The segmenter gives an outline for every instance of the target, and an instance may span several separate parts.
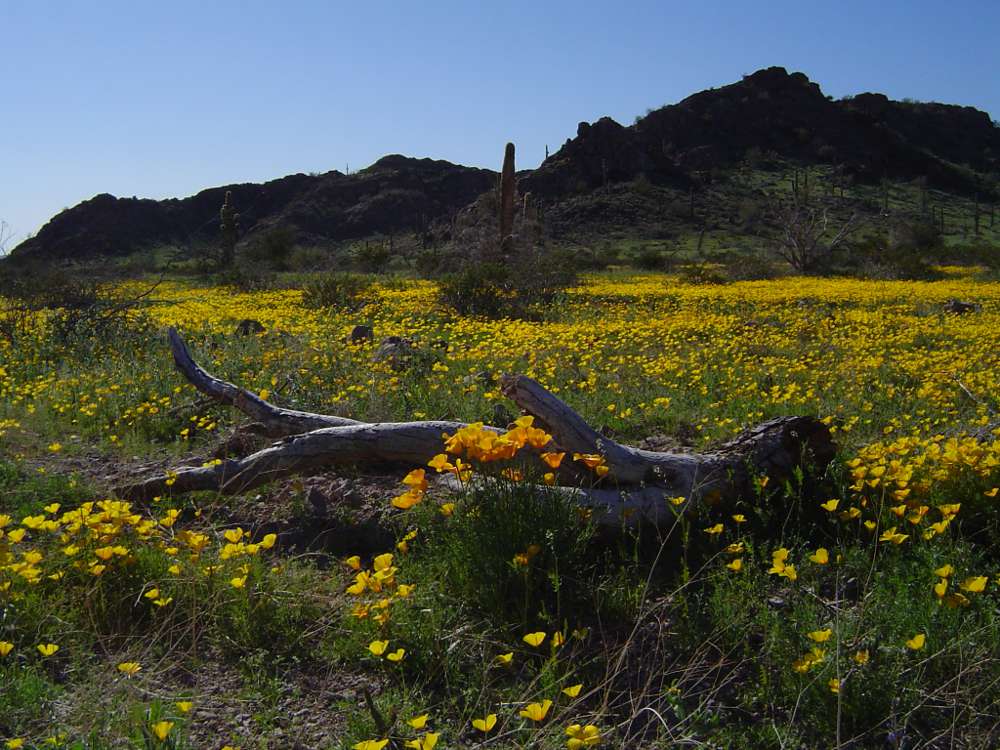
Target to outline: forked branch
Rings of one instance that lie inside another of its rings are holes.
[[[753,479],[763,474],[782,481],[805,462],[823,470],[836,452],[827,427],[812,417],[781,417],[758,425],[715,451],[703,453],[673,453],[648,451],[626,446],[601,435],[567,404],[532,379],[524,376],[503,376],[500,390],[554,437],[547,450],[600,454],[609,470],[601,480],[580,473],[569,460],[557,474],[558,491],[571,495],[579,504],[598,510],[594,520],[609,525],[647,521],[656,524],[669,523],[674,516],[663,499],[680,495],[696,501],[708,498],[719,501],[733,500],[752,491]],[[284,439],[251,455],[212,466],[179,468],[168,475],[148,478],[119,489],[121,497],[148,498],[164,493],[209,490],[237,494],[287,475],[317,473],[336,465],[394,464],[403,467],[423,466],[443,449],[443,433],[454,433],[466,425],[460,422],[436,421],[365,423],[341,417],[280,408],[244,389],[213,376],[196,363],[177,331],[168,332],[175,365],[192,385],[219,402],[233,406],[260,423],[263,433]]]

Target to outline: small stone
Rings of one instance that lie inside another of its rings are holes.
[[[377,362],[386,361],[395,369],[403,369],[407,360],[415,353],[415,347],[412,341],[398,336],[390,336],[383,339],[372,356],[372,360]]]
[[[374,330],[371,325],[355,325],[349,336],[350,343],[357,344],[372,340],[374,337]]]
[[[309,489],[306,499],[313,508],[317,516],[326,516],[328,510],[329,498],[323,493],[314,487]]]
[[[975,303],[966,302],[956,299],[949,299],[943,306],[943,308],[946,313],[958,314],[963,314],[980,311],[980,305]]]
[[[248,336],[265,332],[265,328],[261,322],[253,319],[243,319],[236,328],[234,335],[239,336]]]

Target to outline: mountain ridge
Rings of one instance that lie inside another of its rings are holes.
[[[638,181],[682,191],[692,189],[714,174],[731,172],[749,159],[773,156],[806,166],[817,164],[842,179],[869,185],[885,180],[924,180],[931,188],[963,196],[996,201],[1000,179],[1000,128],[983,111],[959,105],[897,101],[873,92],[834,101],[802,73],[771,66],[726,86],[694,93],[679,102],[654,109],[627,127],[607,117],[577,125],[577,134],[535,169],[519,172],[519,187],[567,227],[578,221],[600,232],[600,220],[587,222],[585,195]],[[335,170],[317,175],[293,174],[270,181],[208,188],[190,197],[161,200],[120,198],[103,193],[55,215],[37,234],[13,249],[12,257],[56,260],[127,254],[158,245],[211,246],[218,241],[218,210],[228,189],[241,216],[241,244],[245,246],[274,228],[289,229],[297,243],[317,246],[379,235],[428,231],[429,226],[446,227],[456,214],[494,186],[497,172],[443,161],[390,154],[350,176]]]

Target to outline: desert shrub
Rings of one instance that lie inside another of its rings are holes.
[[[890,242],[884,237],[875,236],[851,245],[840,255],[831,257],[821,270],[827,273],[844,273],[862,278],[877,280],[932,280],[940,276],[931,263],[937,258],[927,258],[926,251],[913,245]]]
[[[419,275],[426,278],[432,278],[442,273],[447,267],[449,260],[449,255],[438,249],[426,249],[419,252],[414,256],[413,263],[414,267]]]
[[[123,292],[111,286],[100,284],[92,275],[65,269],[42,268],[31,265],[17,269],[0,282],[0,336],[13,343],[33,333],[42,333],[40,343],[58,346],[77,346],[85,344],[89,348],[112,341],[149,335],[155,325],[138,311],[143,299],[155,288],[156,284],[140,292]]]
[[[745,253],[732,253],[727,255],[724,264],[724,274],[729,281],[755,281],[775,279],[779,276],[779,269],[771,260],[756,253],[749,252]]]
[[[315,271],[324,267],[330,260],[330,253],[318,247],[295,247],[288,260],[288,265],[291,270],[302,271]]]
[[[900,248],[919,253],[926,253],[940,248],[942,244],[942,236],[938,225],[932,221],[922,220],[902,222],[893,228],[892,236],[889,244],[895,248]]]
[[[352,258],[355,265],[361,270],[368,273],[381,273],[385,271],[392,257],[392,252],[387,244],[382,242],[366,242],[353,249]]]
[[[499,264],[484,263],[466,268],[464,271],[448,275],[441,281],[439,294],[442,302],[463,314],[482,315],[489,317],[500,317],[504,311],[512,306],[510,301],[516,294],[513,287],[512,274],[508,268]]]
[[[265,264],[276,270],[288,270],[290,257],[295,248],[295,238],[294,233],[289,227],[279,226],[270,229],[264,232],[252,242],[245,252],[245,259]]]
[[[449,523],[438,523],[430,527],[427,547],[434,555],[426,563],[440,569],[434,576],[440,578],[453,595],[473,608],[514,622],[531,623],[547,612],[556,623],[593,598],[588,584],[593,577],[595,564],[590,543],[594,536],[594,527],[582,521],[572,499],[539,486],[500,478],[492,478],[471,484],[464,490]]]
[[[726,273],[726,267],[720,263],[708,261],[702,261],[678,266],[677,271],[678,276],[683,282],[691,284],[724,284],[730,281]]]
[[[660,250],[653,246],[647,245],[639,250],[633,258],[633,264],[638,268],[645,270],[660,270],[664,268],[666,259]]]
[[[632,188],[634,192],[640,195],[649,196],[655,194],[656,189],[645,173],[640,173],[638,177],[636,177],[632,184]]]
[[[241,263],[225,269],[215,276],[215,281],[220,285],[232,288],[241,292],[254,292],[270,290],[278,287],[279,283],[275,273],[259,266],[251,266],[245,263]]]
[[[5,268],[9,272],[0,277],[0,295],[10,299],[18,300],[36,310],[64,308],[69,309],[81,309],[93,305],[99,298],[99,286],[90,275],[67,268],[53,268],[40,265],[30,264],[21,266]]]
[[[446,305],[463,314],[490,317],[539,317],[547,306],[552,304],[557,296],[576,281],[576,272],[569,257],[552,254],[512,266],[495,263],[481,263],[444,277],[440,283],[440,300]]]
[[[971,243],[957,244],[941,250],[939,254],[942,261],[951,263],[983,266],[993,271],[1000,270],[1000,253],[994,245],[985,241]]]
[[[739,204],[737,210],[737,218],[740,225],[746,229],[752,228],[758,225],[765,217],[765,206],[761,201],[750,198],[745,198]]]
[[[614,262],[605,255],[592,249],[584,249],[579,251],[575,254],[577,266],[581,271],[598,271],[607,269],[610,264]]]
[[[560,266],[566,266],[574,268],[579,271],[598,271],[607,269],[609,265],[616,263],[620,261],[616,251],[610,250],[606,247],[599,248],[579,247],[563,247],[548,251],[553,263]]]
[[[312,308],[328,308],[350,310],[357,310],[367,304],[366,294],[371,287],[371,281],[363,275],[343,272],[330,272],[320,276],[305,286],[303,297],[303,305]]]

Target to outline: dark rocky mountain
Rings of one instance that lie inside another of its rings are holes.
[[[679,103],[652,111],[628,128],[609,118],[579,125],[577,135],[522,182],[522,188],[549,197],[577,194],[611,183],[632,180],[642,175],[653,183],[683,187],[699,172],[731,168],[743,162],[751,153],[774,154],[806,164],[836,165],[859,181],[907,180],[925,176],[933,188],[962,193],[989,192],[989,187],[971,171],[1000,173],[1000,129],[981,110],[950,105],[895,102],[880,94],[866,94],[834,102],[803,74],[776,67],[756,72],[731,85],[694,94]]]
[[[207,189],[191,197],[161,201],[98,195],[56,215],[33,237],[15,248],[11,256],[38,259],[85,259],[103,255],[126,255],[146,248],[166,245],[191,246],[216,244],[219,233],[219,213],[226,191],[232,191],[232,200],[240,214],[241,244],[249,243],[273,227],[290,229],[297,243],[318,245],[374,235],[415,231],[454,213],[495,184],[495,172],[455,165],[445,161],[390,155],[349,176],[335,170],[318,176],[298,174],[260,184],[239,184]]]
[[[734,84],[697,93],[676,104],[655,110],[626,127],[607,117],[578,125],[577,134],[537,169],[519,174],[519,192],[531,194],[565,228],[578,219],[592,231],[609,218],[621,226],[646,211],[650,201],[630,191],[629,182],[683,190],[713,174],[725,173],[752,159],[780,159],[802,165],[823,165],[859,183],[924,179],[932,189],[995,201],[1000,170],[1000,128],[978,109],[951,105],[893,101],[880,94],[867,93],[834,102],[804,75],[773,67],[755,73]],[[33,237],[14,250],[15,256],[57,259],[126,254],[155,245],[198,246],[218,242],[218,213],[226,190],[232,190],[234,203],[241,214],[242,244],[277,226],[289,230],[299,244],[323,245],[380,234],[420,232],[430,226],[444,227],[457,212],[495,185],[496,173],[435,160],[388,156],[354,174],[293,175],[262,184],[243,184],[209,189],[189,198],[158,201],[99,195],[57,215]],[[614,199],[588,200],[598,190]]]

